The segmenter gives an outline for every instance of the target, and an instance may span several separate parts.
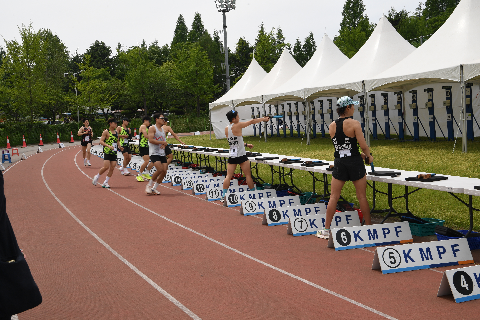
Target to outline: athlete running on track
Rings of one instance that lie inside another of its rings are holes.
[[[238,111],[232,110],[226,114],[227,118],[230,123],[225,129],[225,133],[230,147],[229,157],[227,167],[227,174],[223,184],[223,189],[222,198],[225,198],[230,182],[238,164],[245,175],[249,190],[254,190],[254,183],[251,175],[250,162],[247,157],[245,147],[253,148],[253,144],[247,144],[243,142],[242,129],[248,126],[262,121],[266,122],[271,118],[267,117],[254,119],[244,122],[240,122]]]
[[[82,152],[84,161],[84,166],[91,166],[90,159],[91,155],[90,151],[93,140],[93,133],[92,129],[89,125],[89,120],[87,119],[83,119],[83,124],[84,124],[79,130],[77,134],[78,136],[82,136],[81,144],[82,148]]]
[[[123,148],[122,153],[124,158],[122,166],[119,168],[123,176],[124,175],[130,175],[130,173],[127,168],[127,165],[130,163],[131,159],[131,151],[128,142],[129,137],[130,139],[131,133],[131,129],[127,127],[130,121],[128,118],[124,118],[122,122],[122,126],[116,128],[120,143],[120,147]]]
[[[116,130],[117,126],[117,122],[113,117],[107,120],[109,128],[104,130],[100,139],[100,143],[103,147],[104,159],[104,164],[97,175],[94,176],[92,183],[96,186],[99,178],[104,172],[108,171],[106,179],[102,185],[103,188],[110,188],[108,182],[110,178],[113,174],[115,166],[117,162],[117,148],[119,141],[118,135]]]
[[[153,162],[150,162],[149,154],[148,131],[150,124],[150,116],[145,116],[142,118],[143,122],[139,129],[140,133],[139,149],[140,155],[144,161],[142,165],[136,178],[140,182],[144,182],[144,180],[148,180],[152,177],[147,173],[153,168]],[[147,170],[147,172],[144,171]],[[147,167],[148,164],[148,169]]]
[[[352,118],[355,111],[354,105],[360,104],[347,96],[338,99],[337,104],[337,112],[340,117],[329,125],[329,133],[335,148],[334,158],[334,168],[332,174],[331,193],[327,208],[325,225],[325,229],[318,231],[318,237],[328,239],[330,235],[330,226],[336,210],[337,203],[340,197],[341,191],[346,181],[352,181],[355,187],[358,201],[365,220],[365,224],[370,225],[371,221],[369,205],[366,196],[366,171],[364,163],[364,159],[368,157],[369,163],[374,161],[364,137],[360,123]],[[361,153],[357,146],[357,142],[363,152]]]
[[[184,143],[175,133],[172,129],[171,127],[166,124],[162,126],[162,128],[168,137],[168,132],[179,142],[183,145],[184,145]],[[167,159],[167,168],[168,170],[168,165],[172,162],[173,158],[173,154],[169,146],[168,145],[165,147],[165,151]],[[165,118],[165,122],[168,122],[167,118]]]
[[[161,183],[165,176],[167,171],[167,160],[165,154],[165,148],[167,144],[165,131],[161,128],[165,124],[165,120],[163,114],[157,113],[152,116],[155,124],[151,126],[148,131],[149,143],[149,151],[150,159],[154,164],[156,170],[151,179],[147,185],[145,191],[148,194],[155,194],[159,195],[161,193],[157,189],[158,185]]]

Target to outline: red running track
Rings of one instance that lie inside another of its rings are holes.
[[[371,269],[374,249],[337,252],[326,247],[326,241],[312,236],[294,238],[286,233],[286,226],[266,227],[258,217],[240,215],[238,209],[229,209],[166,185],[160,186],[161,196],[147,196],[144,192],[145,183],[139,183],[133,176],[123,177],[117,169],[110,181],[111,190],[100,188],[105,176],[100,178],[98,187],[92,186],[91,179],[99,170],[103,160],[92,158],[92,167],[77,166],[83,164],[79,147],[54,150],[35,155],[11,167],[5,174],[5,187],[8,213],[20,245],[27,254],[27,260],[44,298],[42,305],[19,315],[19,319],[315,319],[373,319],[377,318],[418,319],[461,318],[473,316],[480,312],[480,300],[456,304],[451,296],[437,299],[436,294],[444,268],[385,275]]]

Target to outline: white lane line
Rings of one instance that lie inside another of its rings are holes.
[[[159,217],[177,226],[193,233],[219,245],[240,255],[281,273],[327,293],[376,314],[392,320],[397,320],[395,318],[375,309],[354,300],[307,280],[293,274],[256,258],[240,251],[205,235],[170,219],[151,210],[116,192],[111,189],[105,189],[117,195],[127,201]],[[80,172],[90,179],[91,179],[78,165],[76,161],[77,153],[74,157],[75,164]],[[186,193],[189,195],[198,199],[198,198],[193,195]]]
[[[54,156],[58,154],[64,150],[62,150],[49,157],[44,163],[42,167],[41,174],[44,183],[46,187],[55,199],[76,222],[80,224],[83,228],[99,242],[108,250],[138,275],[174,304],[193,319],[202,319],[195,314],[177,300],[148,277],[127,260],[124,258],[97,235],[92,231],[79,219],[60,201],[50,188],[45,180],[44,175],[44,168],[47,162]]]

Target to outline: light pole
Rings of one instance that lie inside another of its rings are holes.
[[[229,70],[228,57],[227,36],[226,13],[230,11],[235,9],[236,5],[236,0],[215,0],[217,10],[223,14],[223,20],[224,42],[225,61],[226,83],[226,91],[228,92],[230,88],[230,79]]]
[[[77,111],[77,124],[79,124],[79,113],[78,98],[77,100],[78,96],[76,85],[76,76],[79,74],[77,73],[72,73],[72,74],[75,79],[75,87],[74,87],[76,95]],[[69,72],[65,73],[64,72],[64,77],[69,74],[71,73]]]

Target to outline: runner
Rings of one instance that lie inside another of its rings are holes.
[[[106,179],[102,185],[103,188],[111,188],[108,184],[109,179],[113,174],[115,166],[117,162],[117,147],[119,140],[117,132],[116,133],[117,123],[113,117],[107,120],[109,128],[104,130],[100,139],[100,143],[103,147],[104,157],[104,164],[97,175],[94,176],[92,183],[96,186],[99,178],[104,172],[108,170]]]
[[[172,129],[171,127],[166,124],[162,126],[162,128],[168,137],[168,132],[179,142],[183,145],[185,144],[175,133]],[[168,165],[172,162],[173,158],[173,154],[169,146],[168,145],[165,147],[165,151],[167,159],[167,168],[168,170]],[[164,119],[167,124],[168,120],[168,119],[166,118]]]
[[[126,176],[131,174],[130,173],[127,168],[127,167],[131,160],[131,151],[128,142],[129,137],[130,139],[131,133],[131,129],[127,127],[130,121],[128,118],[124,118],[122,122],[122,126],[116,128],[120,143],[119,146],[123,148],[122,153],[124,158],[123,163],[120,168],[121,174]]]
[[[155,125],[150,126],[148,133],[149,141],[149,151],[150,159],[153,163],[156,169],[155,173],[152,176],[152,178],[147,185],[145,191],[148,194],[154,194],[159,195],[161,192],[156,189],[163,180],[166,174],[167,170],[167,160],[165,154],[165,148],[167,145],[165,131],[161,128],[165,124],[165,120],[163,115],[159,113],[155,113],[153,117]]]
[[[355,111],[354,105],[358,105],[360,103],[347,96],[338,99],[337,104],[337,112],[340,117],[329,125],[329,133],[335,148],[334,158],[334,168],[332,174],[331,193],[327,208],[325,228],[319,231],[317,236],[321,238],[328,239],[330,235],[330,227],[342,189],[346,181],[352,181],[356,190],[356,195],[365,220],[365,224],[370,225],[371,221],[369,205],[366,196],[366,171],[363,159],[368,158],[369,163],[373,162],[373,158],[366,143],[360,123],[352,118]],[[357,143],[364,152],[360,152]]]
[[[150,162],[149,154],[148,131],[150,124],[150,117],[145,115],[142,119],[144,123],[139,127],[140,135],[139,149],[140,155],[144,161],[142,165],[136,178],[138,182],[143,182],[147,180],[151,179],[151,175],[147,173],[153,168],[153,162]],[[147,167],[148,164],[148,169]]]
[[[91,146],[93,142],[93,133],[92,129],[89,125],[89,120],[85,118],[83,119],[82,120],[84,125],[80,128],[77,135],[82,137],[81,143],[84,162],[84,166],[91,166],[90,160],[91,154],[90,152]]]
[[[248,126],[263,121],[265,122],[271,119],[268,117],[254,119],[244,122],[240,122],[238,111],[232,110],[226,114],[227,118],[230,123],[225,129],[225,134],[227,138],[230,148],[226,177],[223,183],[222,201],[225,198],[230,182],[238,164],[245,175],[249,190],[254,190],[254,183],[251,175],[250,162],[246,155],[245,147],[253,148],[253,144],[247,144],[243,142],[242,129]]]

